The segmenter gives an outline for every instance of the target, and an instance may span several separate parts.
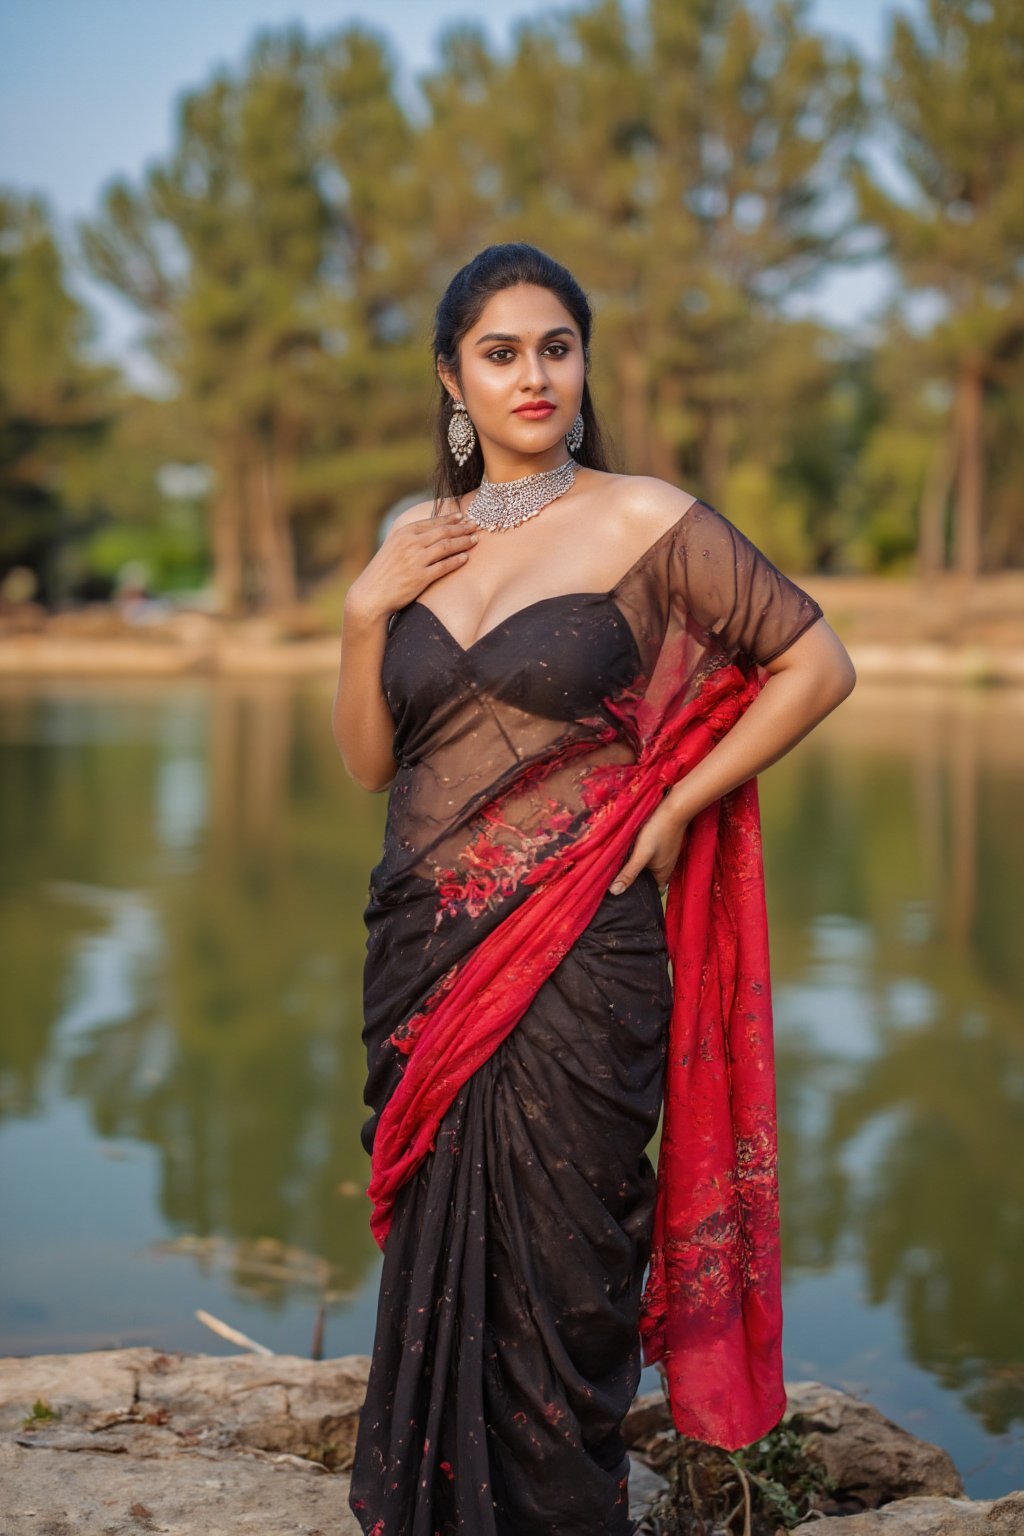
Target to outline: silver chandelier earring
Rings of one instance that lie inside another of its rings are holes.
[[[575,453],[579,448],[582,442],[584,434],[584,421],[581,413],[579,413],[565,437],[566,446],[571,453]]]
[[[457,463],[461,466],[469,459],[476,445],[475,429],[462,400],[452,399],[452,414],[448,425],[447,436],[450,449]]]

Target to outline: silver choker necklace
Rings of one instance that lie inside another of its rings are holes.
[[[484,478],[477,493],[466,509],[466,514],[480,526],[493,531],[500,531],[517,526],[567,491],[575,481],[578,465],[574,459],[570,458],[558,467],[508,482],[492,482]]]

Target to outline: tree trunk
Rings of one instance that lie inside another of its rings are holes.
[[[958,405],[959,415],[956,516],[954,535],[954,564],[961,575],[973,578],[979,574],[980,566],[984,459],[983,430],[983,375],[979,359],[970,359],[964,366],[960,380]]]
[[[232,443],[221,443],[216,454],[216,486],[211,509],[212,526],[211,535],[214,565],[214,580],[221,612],[230,616],[236,615],[242,606],[243,584],[242,521],[242,488],[240,483],[238,456]]]
[[[956,467],[959,420],[955,407],[945,433],[935,452],[923,490],[919,510],[918,526],[917,571],[919,576],[929,576],[946,568],[946,509]]]
[[[251,502],[253,518],[254,546],[259,566],[261,599],[268,607],[283,607],[295,602],[297,594],[294,557],[281,482],[280,458],[271,433],[266,433],[253,441],[251,466],[253,495]]]
[[[990,498],[986,511],[986,522],[982,553],[982,567],[988,570],[1000,570],[1020,563],[1018,557],[1021,540],[1022,526],[1019,506],[1015,499],[1005,491],[997,498]]]

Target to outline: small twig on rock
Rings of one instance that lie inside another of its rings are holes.
[[[751,1497],[749,1480],[743,1468],[737,1465],[736,1469],[741,1479],[743,1488],[745,1509],[743,1536],[751,1536]]]
[[[323,1356],[324,1329],[325,1319],[325,1308],[322,1303],[319,1308],[315,1322],[311,1351],[311,1359],[318,1361],[322,1360]]]
[[[700,1525],[700,1534],[704,1536],[705,1526],[700,1509],[700,1503],[694,1481],[692,1462],[686,1461],[686,1473],[691,1502],[692,1510]]]
[[[273,1356],[275,1352],[266,1346],[255,1341],[202,1309],[196,1309],[195,1314],[198,1319],[213,1331],[231,1342],[235,1343],[263,1356]]]

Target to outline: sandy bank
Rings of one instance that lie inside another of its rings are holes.
[[[307,606],[233,622],[191,610],[146,625],[132,623],[106,604],[53,616],[31,608],[0,614],[0,676],[149,676],[201,674],[295,676],[336,674],[339,655],[339,635],[325,630],[321,616]],[[1024,572],[1006,572],[967,583],[949,574],[929,580],[834,577],[803,577],[800,582],[820,602],[828,620],[848,648],[861,678],[951,681],[975,683],[1024,683]]]

